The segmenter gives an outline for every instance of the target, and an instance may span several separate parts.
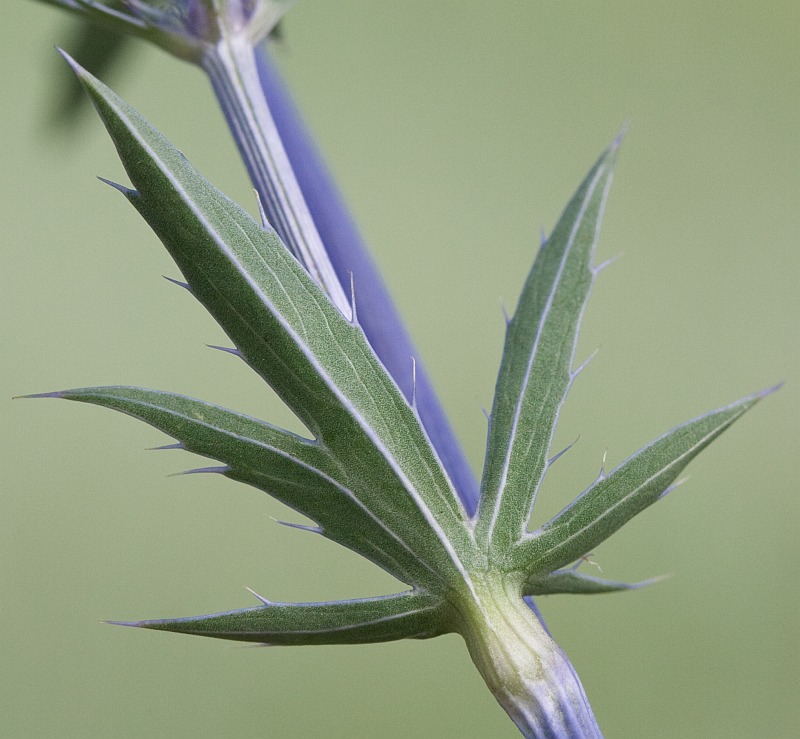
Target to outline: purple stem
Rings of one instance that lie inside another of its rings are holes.
[[[408,399],[412,397],[412,357],[419,357],[373,261],[368,253],[344,202],[267,51],[260,49],[257,53],[257,65],[264,94],[301,190],[337,276],[343,286],[349,286],[352,273],[355,289],[359,322],[375,352]],[[479,494],[477,482],[440,404],[428,376],[417,359],[416,366],[416,407],[426,431],[469,514],[475,511]],[[272,223],[280,221],[268,210],[267,215]]]

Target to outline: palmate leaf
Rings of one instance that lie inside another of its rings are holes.
[[[364,644],[410,638],[421,639],[435,637],[448,631],[450,605],[440,597],[426,592],[412,591],[389,596],[335,602],[313,603],[273,603],[261,598],[262,606],[198,617],[111,623],[157,630],[281,646],[298,645]]]
[[[591,170],[566,208],[549,239],[541,248],[525,284],[515,313],[508,326],[492,411],[476,533],[476,538],[498,557],[524,536],[537,490],[546,469],[547,458],[559,411],[574,376],[572,365],[580,319],[596,272],[591,261],[612,176],[619,142],[615,141]]]
[[[347,477],[348,486],[371,516],[382,521],[398,540],[412,546],[423,566],[439,574],[439,584],[463,582],[466,560],[473,551],[465,512],[425,435],[413,409],[379,363],[356,322],[347,321],[281,243],[273,230],[265,229],[201,177],[180,152],[133,109],[73,61],[69,60],[97,107],[136,190],[121,189],[163,242],[183,273],[192,292],[224,329],[248,364],[264,378],[295,413]]]
[[[580,496],[540,529],[532,533],[514,549],[511,558],[515,566],[529,573],[533,581],[584,556],[645,508],[655,502],[667,492],[690,461],[764,396],[776,388],[753,395],[688,422],[668,432],[635,454],[608,474],[602,476]]]

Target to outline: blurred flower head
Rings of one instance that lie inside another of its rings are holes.
[[[242,38],[254,45],[265,39],[296,0],[109,0],[105,3],[94,0],[47,0],[52,4],[82,14],[99,23],[116,31],[146,38],[179,57],[195,61],[202,57],[207,48],[217,44],[223,39]]]

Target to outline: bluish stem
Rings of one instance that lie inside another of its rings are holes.
[[[270,222],[286,245],[327,293],[333,302],[345,316],[350,317],[350,303],[334,271],[312,217],[309,212],[259,84],[253,48],[247,39],[239,35],[223,36],[219,42],[204,52],[201,63],[208,75],[261,200]]]
[[[330,176],[269,57],[264,49],[253,50],[249,45],[225,43],[206,55],[203,62],[268,218],[286,244],[331,295],[346,315],[350,309],[341,286],[354,281],[359,322],[373,348],[408,400],[413,397],[411,358],[418,356],[387,291]],[[415,404],[426,431],[469,514],[477,507],[478,485],[436,395],[428,375],[417,360]],[[253,72],[257,64],[258,78]]]

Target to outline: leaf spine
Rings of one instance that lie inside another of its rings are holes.
[[[185,289],[191,293],[194,293],[191,287],[188,283],[163,275],[161,276],[169,282]]]
[[[196,474],[226,474],[230,472],[232,468],[229,466],[225,465],[223,466],[212,466],[195,468],[172,474],[171,476],[191,475]]]

